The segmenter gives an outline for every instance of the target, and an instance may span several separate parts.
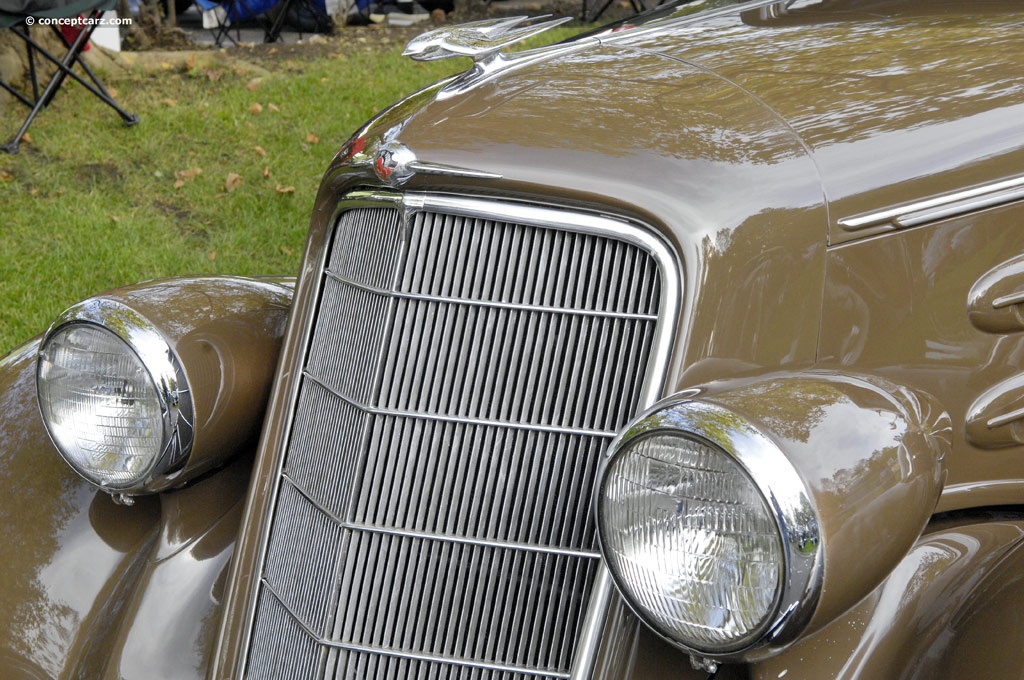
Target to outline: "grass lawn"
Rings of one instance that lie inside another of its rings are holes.
[[[297,271],[316,188],[330,158],[360,123],[403,95],[466,66],[460,62],[417,63],[399,55],[405,40],[374,42],[375,50],[348,50],[334,37],[310,56],[238,50],[238,59],[201,67],[188,62],[105,77],[122,106],[141,117],[139,125],[125,129],[116,115],[75,83],[68,83],[30,129],[31,139],[17,156],[0,155],[0,356],[41,331],[66,307],[100,291],[141,280],[185,274],[292,274]],[[5,141],[16,129],[24,110],[11,108],[2,116]]]

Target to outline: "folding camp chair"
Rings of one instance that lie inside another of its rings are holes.
[[[266,14],[282,0],[196,0],[196,5],[213,19],[213,25],[207,25],[208,19],[204,18],[204,28],[209,28],[218,47],[222,47],[225,38],[233,44],[237,45],[241,40],[241,31],[242,23],[256,20],[263,28],[265,35],[271,30],[272,23]],[[236,36],[230,35],[233,28]]]
[[[98,25],[103,12],[114,7],[117,0],[0,0],[0,30],[9,29],[25,43],[31,84],[31,92],[20,91],[10,84],[0,80],[0,86],[31,110],[20,129],[7,144],[0,145],[0,150],[12,154],[18,152],[21,140],[38,113],[49,104],[66,78],[70,76],[118,113],[126,125],[134,125],[138,120],[137,116],[125,112],[113,99],[98,78],[81,58],[81,54]],[[84,17],[79,33],[70,42],[55,24],[49,24],[67,51],[63,57],[54,56],[30,34],[29,27],[41,19],[74,18],[80,15]],[[43,57],[54,65],[55,70],[41,92],[37,64],[37,56]],[[86,74],[88,81],[73,71],[76,65]]]
[[[285,23],[293,19],[301,19],[293,24],[299,30],[299,38],[302,38],[303,32],[314,33],[330,33],[333,28],[333,23],[326,10],[324,0],[283,0],[276,7],[277,12],[272,23],[267,29],[265,35],[265,42],[275,42],[281,39],[281,32]],[[307,20],[306,26],[301,22],[302,17]],[[293,12],[294,18],[288,15]]]

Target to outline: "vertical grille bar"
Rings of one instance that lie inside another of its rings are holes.
[[[660,331],[661,275],[659,264],[623,227],[595,229],[571,214],[542,210],[543,219],[502,220],[500,204],[481,211],[447,206],[402,212],[400,204],[383,202],[342,212],[333,235],[270,527],[248,657],[248,677],[395,678],[518,680],[568,677],[598,562],[590,502],[598,460],[611,438],[640,407]]]

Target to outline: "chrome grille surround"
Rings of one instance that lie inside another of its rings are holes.
[[[589,501],[600,453],[630,417],[659,398],[679,306],[679,270],[671,251],[652,232],[612,218],[515,203],[432,195],[359,193],[342,200],[321,276],[318,310],[307,330],[307,355],[293,400],[295,414],[280,467],[252,616],[245,677],[518,679],[578,676],[591,647],[603,613],[587,602],[607,599],[608,584],[599,559]]]

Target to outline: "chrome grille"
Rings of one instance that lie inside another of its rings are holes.
[[[526,219],[504,220],[501,204],[426,198],[426,208],[366,200],[341,213],[332,238],[270,527],[248,656],[247,678],[422,678],[492,680],[568,677],[598,561],[590,501],[598,458],[616,431],[636,412],[650,390],[646,380],[659,339],[660,269],[652,255],[627,236],[632,228],[596,229],[574,214],[508,207]]]

